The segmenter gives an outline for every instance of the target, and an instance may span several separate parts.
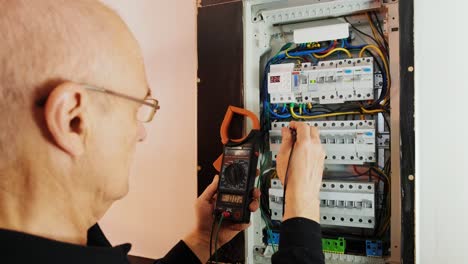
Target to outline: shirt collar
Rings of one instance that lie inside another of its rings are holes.
[[[89,229],[88,234],[88,244],[84,246],[61,242],[20,232],[8,230],[0,229],[0,251],[5,252],[1,254],[11,261],[5,263],[16,263],[20,264],[27,263],[36,263],[61,264],[65,263],[70,264],[94,263],[99,264],[111,263],[116,264],[128,264],[127,255],[131,248],[131,244],[122,244],[113,248],[97,224]]]

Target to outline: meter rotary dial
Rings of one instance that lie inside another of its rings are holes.
[[[224,171],[222,179],[222,184],[224,188],[228,189],[239,190],[245,190],[248,175],[247,174],[248,164],[244,161],[236,161],[227,166]]]

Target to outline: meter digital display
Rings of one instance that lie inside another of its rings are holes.
[[[222,194],[221,197],[221,201],[223,202],[235,204],[242,204],[243,202],[243,197],[242,195],[226,194]]]

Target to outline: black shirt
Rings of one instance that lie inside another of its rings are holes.
[[[88,244],[84,246],[60,242],[36,236],[14,231],[0,229],[0,263],[31,264],[36,263],[45,264],[129,264],[127,256],[131,248],[131,244],[124,244],[112,247],[97,224],[88,230]],[[292,263],[299,264],[324,263],[324,259],[321,244],[320,225],[310,220],[302,218],[294,218],[284,222],[281,228],[281,238],[278,252],[273,255],[272,260],[274,264]],[[165,257],[155,262],[159,264],[202,264],[196,256],[184,242],[180,241],[177,245],[172,248]]]

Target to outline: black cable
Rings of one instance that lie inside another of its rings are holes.
[[[388,43],[385,38],[381,24],[379,20],[376,12],[374,11],[375,12],[371,12],[371,18],[373,14],[376,23],[376,27],[379,34],[382,38],[384,42],[385,47],[388,51]]]
[[[286,169],[284,183],[283,194],[283,198],[282,213],[284,217],[285,208],[286,194],[287,185],[288,181],[288,174],[292,156],[293,156],[294,147],[295,147],[297,133],[296,130],[292,129],[291,130],[291,135],[293,142],[288,160],[288,163]]]
[[[382,194],[382,200],[381,198],[380,205],[381,207],[378,214],[377,213],[376,222],[376,226],[374,230],[374,235],[375,237],[380,230],[384,223],[382,223],[383,214],[385,210],[385,187]],[[376,190],[379,190],[381,179],[380,181],[380,177],[376,185],[377,186]],[[380,196],[379,197],[380,199]]]
[[[378,18],[377,13],[378,12],[374,11],[370,13],[372,14],[370,15],[373,15],[375,20],[376,20],[377,26],[378,27],[376,27],[379,32],[381,35],[382,37],[383,35],[383,28],[381,26],[380,22]]]
[[[390,124],[388,120],[386,115],[384,114],[386,113],[379,113],[382,114],[386,127],[387,125],[388,131],[389,132],[391,132],[391,129]]]
[[[272,217],[271,216],[269,205],[269,202],[268,191],[270,187],[269,181],[270,183],[273,173],[274,175],[275,169],[274,171],[273,169],[265,173],[259,178],[260,182],[260,187],[261,195],[259,203],[260,201],[260,208],[261,208],[264,215],[268,217]]]
[[[371,39],[378,45],[379,45],[379,42],[373,37],[356,28],[353,24],[350,23],[346,17],[343,17],[346,22],[356,31],[365,36]]]
[[[210,238],[209,253],[209,260],[211,259],[212,253],[212,243],[214,228],[216,224],[216,217],[214,217],[210,233]]]
[[[215,241],[215,263],[218,264],[218,258],[217,249],[218,241],[218,237],[221,227],[224,217],[224,216],[222,213],[221,216],[219,220],[218,227],[216,232]]]

